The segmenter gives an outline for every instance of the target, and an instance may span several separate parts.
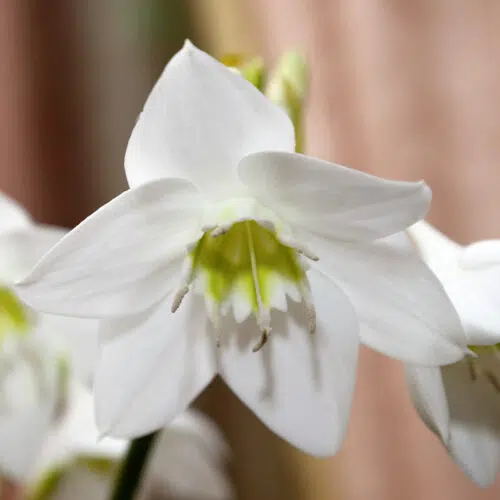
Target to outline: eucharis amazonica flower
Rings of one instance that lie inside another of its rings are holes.
[[[121,461],[127,451],[128,441],[110,438],[100,439],[94,420],[94,399],[90,391],[79,385],[73,385],[70,390],[67,413],[48,438],[37,465],[36,479],[26,487],[26,500],[104,500],[108,498]],[[198,412],[190,410],[182,413],[157,437],[142,480],[137,499],[172,499],[229,500],[233,497],[232,487],[225,470],[230,451],[218,428],[207,418]]]
[[[488,486],[494,481],[500,468],[500,241],[496,240],[478,242],[465,247],[453,242],[430,225],[422,221],[410,229],[409,233],[425,261],[442,282],[463,321],[468,344],[472,352],[456,363],[441,367],[424,367],[408,364],[406,368],[413,400],[424,421],[442,440],[450,454],[466,473],[479,485]]]
[[[46,436],[57,415],[57,410],[64,401],[64,387],[68,374],[68,369],[88,380],[97,351],[97,323],[93,321],[36,314],[19,300],[12,287],[14,281],[24,276],[42,255],[58,241],[65,232],[59,228],[35,224],[23,208],[7,196],[0,193],[0,473],[21,482],[29,475]]]
[[[425,215],[431,196],[426,184],[388,181],[351,169],[294,153],[294,129],[287,115],[240,76],[189,43],[170,61],[149,97],[133,131],[126,151],[125,170],[131,188],[98,210],[59,242],[16,288],[24,299],[35,308],[48,312],[101,319],[102,323],[102,350],[95,383],[97,425],[102,433],[129,437],[144,434],[165,425],[197,396],[217,373],[274,432],[311,454],[332,455],[343,440],[355,384],[359,333],[366,344],[395,357],[430,364],[452,362],[462,356],[461,342],[439,335],[444,328],[460,331],[460,321],[437,280],[419,259],[377,240],[404,229]]]

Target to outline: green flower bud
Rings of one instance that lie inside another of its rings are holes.
[[[305,59],[297,52],[292,51],[284,54],[281,58],[267,83],[265,90],[265,95],[274,102],[284,109],[289,115],[294,125],[296,133],[297,152],[303,151],[302,130],[302,122],[304,103],[307,94],[308,80],[308,73]]]
[[[227,66],[237,71],[247,80],[251,83],[262,92],[266,76],[266,71],[263,59],[259,57],[250,57],[239,54],[227,54],[221,58],[221,62]]]

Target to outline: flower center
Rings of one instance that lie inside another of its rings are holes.
[[[495,372],[494,368],[497,367],[497,373],[500,366],[500,343],[487,346],[468,345],[469,349],[475,353],[478,357],[476,358],[469,356],[466,358],[469,371],[469,376],[474,383],[480,376],[484,376],[491,385],[492,385],[496,392],[500,393],[500,381],[499,377]]]
[[[309,251],[288,238],[279,238],[272,222],[249,219],[208,228],[192,248],[186,260],[186,269],[182,285],[173,300],[172,311],[175,312],[191,286],[197,291],[203,294],[209,316],[215,329],[217,346],[220,346],[221,316],[232,310],[236,320],[240,322],[246,319],[250,314],[254,315],[261,333],[260,339],[253,350],[258,351],[267,341],[271,330],[270,312],[272,308],[286,310],[286,295],[297,301],[303,300],[308,307],[311,331],[315,330],[315,315],[310,296],[302,254],[313,260],[317,259]]]

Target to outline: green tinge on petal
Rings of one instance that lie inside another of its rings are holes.
[[[29,318],[26,309],[11,290],[5,287],[0,287],[0,345],[7,334],[16,334],[23,335],[27,333],[29,329]]]
[[[107,477],[114,475],[118,467],[118,462],[115,460],[109,458],[92,456],[93,455],[81,455],[77,457],[75,463],[78,465],[84,466],[94,473]]]
[[[71,463],[55,467],[45,472],[43,476],[31,487],[29,487],[26,496],[26,500],[50,500],[56,492],[64,476],[71,466]]]
[[[26,496],[27,500],[49,500],[57,495],[57,491],[65,477],[69,473],[75,468],[83,467],[93,474],[110,478],[115,475],[118,467],[118,463],[112,459],[87,455],[80,455],[75,458],[61,465],[52,468],[46,471],[38,481],[28,489]]]
[[[199,241],[192,253],[193,273],[201,272],[204,279],[205,291],[215,303],[221,304],[225,302],[233,291],[238,291],[244,294],[246,298],[251,304],[253,310],[257,313],[259,306],[259,291],[261,302],[270,309],[273,295],[273,286],[279,278],[298,285],[304,278],[304,272],[299,264],[295,250],[282,244],[274,233],[253,221],[236,222],[225,234],[213,238],[208,232]],[[256,282],[254,275],[252,263],[252,249],[256,267]]]
[[[496,352],[500,353],[500,343],[496,343],[498,344],[490,345],[468,345],[468,348],[473,352],[478,355],[486,353]]]
[[[57,403],[57,413],[62,414],[67,409],[68,401],[69,388],[70,372],[70,365],[69,360],[65,357],[60,354],[57,358]]]

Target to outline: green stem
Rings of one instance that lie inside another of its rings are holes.
[[[146,467],[148,456],[152,449],[155,441],[160,432],[158,431],[133,440],[130,444],[125,458],[120,467],[110,500],[132,500],[137,490]]]
[[[305,153],[305,142],[303,122],[302,116],[302,112],[300,110],[294,120],[295,136],[296,146],[295,151],[298,153]]]

